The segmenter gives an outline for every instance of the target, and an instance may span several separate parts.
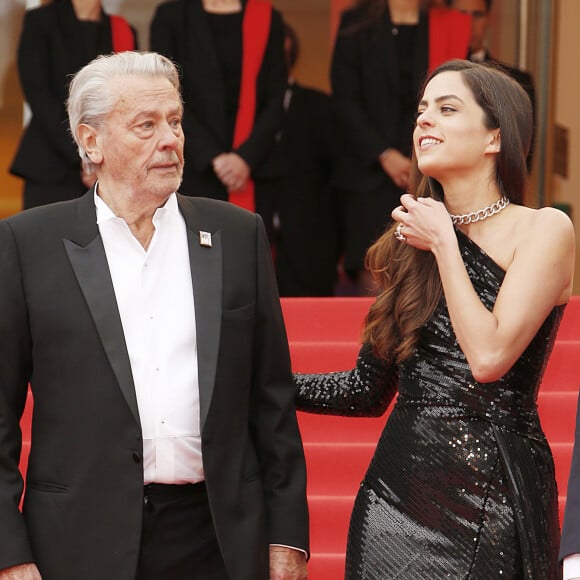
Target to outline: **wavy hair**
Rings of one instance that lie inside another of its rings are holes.
[[[437,265],[433,253],[419,250],[396,240],[394,233],[397,224],[392,224],[368,250],[364,265],[373,274],[379,290],[378,297],[367,313],[362,339],[371,344],[377,356],[399,363],[412,356],[418,344],[420,329],[429,320],[442,296],[442,287]],[[501,147],[495,158],[495,177],[500,193],[518,203],[523,197],[527,175],[525,159],[529,149],[533,130],[532,106],[529,97],[519,84],[504,72],[493,66],[461,60],[452,60],[441,65],[428,76],[423,85],[422,95],[426,86],[435,76],[448,71],[458,71],[484,113],[484,122],[487,129],[500,129]],[[416,158],[413,153],[409,192],[417,197],[429,197],[444,202],[444,194],[441,184],[435,179],[425,176],[419,171]]]

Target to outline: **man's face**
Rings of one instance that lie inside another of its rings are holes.
[[[452,0],[452,8],[462,11],[471,15],[472,19],[472,32],[470,44],[470,52],[476,52],[485,47],[485,37],[488,24],[488,14],[485,0]]]
[[[110,196],[127,196],[144,200],[164,200],[179,187],[182,178],[184,137],[182,129],[182,106],[178,92],[165,77],[131,76],[111,79],[111,89],[118,99],[114,109],[97,131],[96,140],[99,159],[98,166],[99,186]]]

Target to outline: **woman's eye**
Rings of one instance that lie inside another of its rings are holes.
[[[453,107],[449,106],[442,106],[441,108],[441,112],[443,113],[447,113],[454,112],[455,110]]]

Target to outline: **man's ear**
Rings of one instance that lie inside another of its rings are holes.
[[[92,126],[85,124],[80,124],[77,128],[77,137],[81,145],[91,162],[96,165],[100,164],[103,158],[100,146],[97,130]]]
[[[499,128],[490,133],[490,137],[488,145],[487,152],[492,153],[499,153],[501,150],[501,134]]]

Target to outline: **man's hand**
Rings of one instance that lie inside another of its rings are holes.
[[[243,190],[250,175],[250,167],[237,153],[222,153],[213,159],[212,166],[217,176],[226,188],[230,191],[238,191]]]
[[[0,570],[0,580],[42,580],[41,576],[38,569],[34,563],[27,563]]]
[[[295,549],[278,546],[270,546],[270,580],[307,580],[308,576],[306,557],[304,553]]]

